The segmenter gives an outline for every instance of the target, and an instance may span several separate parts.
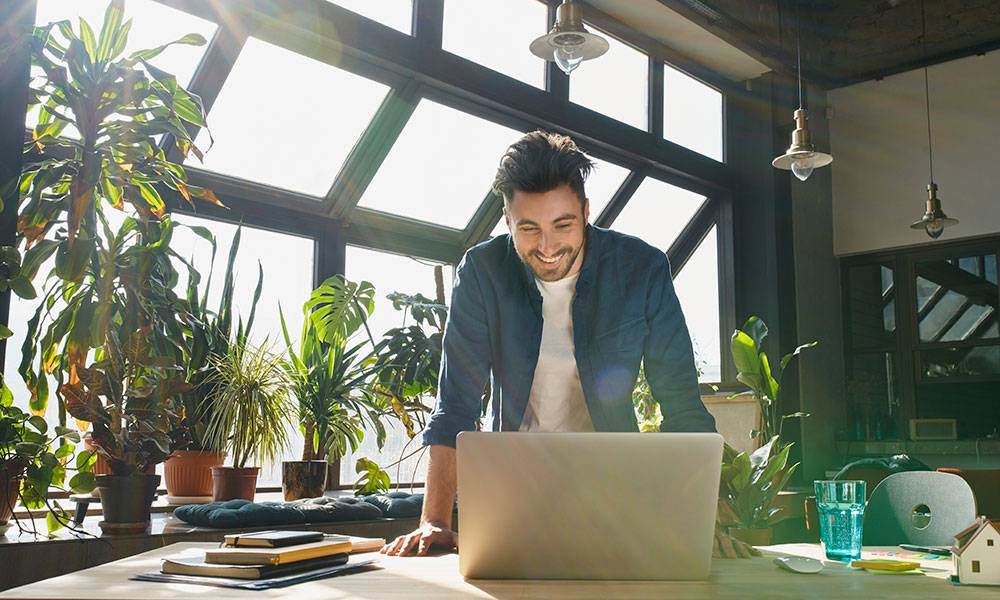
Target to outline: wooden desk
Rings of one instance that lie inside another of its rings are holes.
[[[41,599],[66,598],[132,600],[155,600],[169,598],[254,598],[395,599],[417,600],[427,598],[565,599],[657,598],[729,598],[743,600],[758,598],[829,598],[838,600],[931,597],[1000,598],[1000,589],[954,586],[946,580],[924,576],[877,575],[832,564],[817,575],[794,574],[777,569],[768,558],[714,560],[710,580],[695,582],[633,582],[464,580],[458,573],[458,557],[454,554],[416,558],[398,558],[375,555],[355,555],[359,557],[379,556],[383,569],[376,570],[265,591],[253,592],[194,585],[129,581],[128,577],[137,572],[157,570],[163,557],[215,547],[209,543],[183,542],[110,563],[2,592],[0,598]],[[809,545],[790,545],[786,548],[795,554],[813,554],[817,547]],[[771,551],[786,549],[772,546]]]

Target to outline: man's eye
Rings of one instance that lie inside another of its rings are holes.
[[[570,228],[570,224],[566,223],[567,224],[560,224],[556,226],[557,229],[561,229],[564,230]]]

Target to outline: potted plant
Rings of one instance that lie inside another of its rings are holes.
[[[113,472],[98,479],[105,519],[110,529],[144,528],[158,477],[146,473],[182,443],[176,396],[189,388],[182,375],[182,335],[187,314],[186,304],[171,291],[176,278],[169,246],[172,227],[161,192],[169,190],[189,201],[193,196],[218,202],[210,191],[188,185],[182,167],[168,161],[158,139],[172,140],[184,155],[197,151],[185,125],[205,126],[201,102],[178,85],[175,78],[148,63],[168,45],[122,56],[131,22],[123,22],[123,1],[111,1],[98,36],[83,20],[77,33],[67,21],[36,28],[30,40],[32,61],[45,75],[33,82],[30,104],[42,107],[21,173],[18,236],[30,273],[54,254],[55,264],[38,310],[30,321],[19,369],[32,395],[29,403],[33,412],[42,413],[48,404],[50,375],[57,380],[61,423],[67,414],[92,425],[92,441]],[[132,213],[116,228],[106,211],[108,206]],[[205,44],[202,37],[190,34],[172,43]],[[78,130],[78,140],[59,136],[70,124]]]
[[[54,435],[49,433],[48,425],[42,417],[31,415],[12,405],[12,396],[4,384],[0,396],[0,536],[5,532],[19,502],[29,509],[47,508],[46,520],[49,534],[68,523],[68,516],[56,502],[49,499],[50,486],[63,486],[70,467],[65,461],[71,456],[74,448],[73,443],[81,440],[76,431],[60,426],[55,427]],[[68,485],[74,492],[85,493],[93,489],[95,484],[94,477],[88,470],[89,466],[84,460],[79,465],[80,471],[69,480]]]
[[[205,441],[207,424],[199,417],[204,411],[213,390],[209,377],[212,372],[211,358],[226,355],[233,343],[244,344],[252,327],[257,304],[261,295],[263,274],[258,265],[258,278],[248,319],[245,325],[241,318],[236,322],[235,343],[232,337],[234,312],[233,301],[235,287],[234,266],[241,242],[242,227],[238,227],[232,241],[224,274],[223,287],[218,307],[215,311],[209,309],[207,303],[211,290],[213,271],[210,267],[204,291],[199,289],[201,278],[195,270],[188,281],[187,300],[190,311],[190,327],[185,330],[185,349],[184,364],[187,381],[193,387],[181,395],[183,414],[182,421],[188,446],[174,452],[164,464],[164,477],[169,504],[209,502],[212,496],[212,467],[221,466],[225,457],[224,448],[212,446]],[[194,232],[210,242],[212,249],[210,264],[214,264],[216,241],[211,232],[201,227],[191,227]]]
[[[720,488],[720,518],[730,529],[730,535],[752,545],[765,545],[770,542],[771,526],[786,518],[782,508],[773,506],[778,494],[785,486],[799,463],[788,465],[788,453],[792,444],[782,442],[781,435],[784,423],[787,419],[808,417],[808,413],[781,414],[780,377],[790,360],[806,348],[814,346],[816,342],[802,345],[781,358],[779,371],[773,372],[767,356],[760,348],[768,331],[764,322],[757,317],[750,317],[741,329],[735,331],[731,340],[731,347],[738,373],[737,380],[749,387],[759,405],[761,413],[761,430],[750,432],[751,437],[761,440],[763,444],[751,454],[741,453],[726,445],[724,449]]]
[[[279,309],[285,341],[288,346],[288,357],[283,364],[291,383],[291,393],[297,401],[299,423],[304,436],[302,461],[284,461],[282,465],[282,484],[285,500],[323,496],[330,464],[337,464],[349,449],[356,450],[367,427],[375,430],[379,447],[385,440],[385,430],[380,419],[387,407],[372,390],[370,379],[377,370],[371,355],[372,337],[357,344],[348,341],[366,322],[374,307],[374,288],[366,281],[355,283],[337,276],[327,280],[315,290],[303,307],[304,317],[297,353],[293,348],[283,315]]]
[[[211,391],[200,417],[207,424],[203,443],[209,447],[226,449],[232,460],[232,466],[216,466],[211,468],[213,481],[213,500],[218,501],[239,498],[253,501],[260,466],[249,466],[253,460],[258,464],[276,461],[288,443],[287,427],[294,409],[288,398],[288,380],[281,366],[282,357],[269,351],[266,346],[256,346],[244,341],[232,344],[226,354],[209,358],[213,370],[206,380]]]

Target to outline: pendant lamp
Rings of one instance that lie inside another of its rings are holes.
[[[804,181],[810,176],[815,168],[826,166],[834,160],[830,154],[816,151],[814,146],[811,142],[808,127],[808,113],[803,107],[802,96],[801,57],[797,22],[796,27],[797,63],[797,72],[799,107],[793,114],[796,126],[792,134],[791,144],[784,154],[774,159],[771,164],[776,168],[790,170],[798,179]]]
[[[925,64],[924,70],[925,80],[925,93],[928,140],[928,151],[930,182],[927,187],[928,195],[925,206],[925,212],[920,220],[914,222],[910,225],[911,229],[924,229],[929,236],[933,239],[940,237],[945,227],[957,224],[959,220],[947,217],[941,208],[941,203],[937,196],[937,186],[934,181],[933,171],[929,94],[928,68]],[[921,1],[922,39],[925,62],[927,57],[926,44],[926,30],[924,0]]]
[[[589,32],[584,28],[582,10],[571,0],[564,0],[557,10],[557,20],[550,32],[534,40],[528,47],[533,54],[547,61],[554,61],[561,70],[567,74],[574,70],[582,61],[599,57],[608,51],[610,43],[602,37]]]

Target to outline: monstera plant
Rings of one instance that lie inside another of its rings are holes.
[[[188,184],[183,168],[167,159],[164,147],[175,145],[182,155],[202,155],[194,145],[188,126],[204,127],[204,113],[200,100],[180,86],[175,77],[150,64],[168,45],[123,55],[132,21],[123,21],[123,1],[109,3],[99,35],[81,18],[77,29],[67,20],[35,28],[30,40],[32,63],[42,75],[32,80],[29,104],[39,109],[39,118],[26,149],[20,184],[18,244],[23,250],[22,272],[33,278],[44,261],[54,255],[54,266],[45,279],[38,310],[29,322],[20,370],[31,394],[30,409],[41,414],[49,402],[49,377],[55,380],[62,423],[66,413],[93,426],[93,442],[128,495],[151,500],[155,482],[136,483],[138,477],[166,458],[182,440],[176,396],[189,388],[183,376],[183,334],[188,314],[185,300],[172,292],[177,279],[170,242],[173,225],[167,213],[165,192],[191,202],[193,197],[219,203],[210,191]],[[201,35],[187,35],[172,44],[205,44]],[[117,507],[102,491],[106,523]],[[144,518],[141,512],[124,517],[135,523]],[[78,137],[61,135],[73,127]]]

